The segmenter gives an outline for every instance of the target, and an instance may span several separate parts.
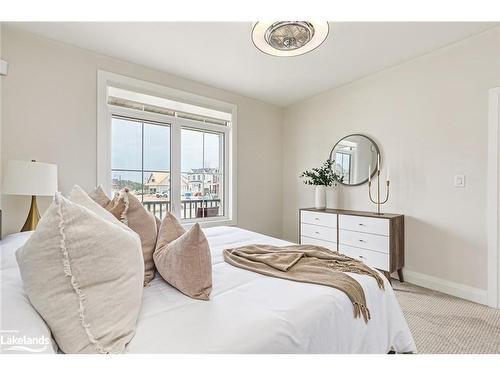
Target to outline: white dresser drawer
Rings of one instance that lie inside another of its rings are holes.
[[[358,216],[350,215],[339,215],[339,228],[342,229],[351,230],[360,232],[376,234],[380,235],[389,236],[389,220],[381,218],[374,218]]]
[[[322,213],[318,212],[309,211],[301,210],[301,222],[304,223],[323,226],[333,228],[337,228],[337,214]]]
[[[325,247],[333,251],[337,251],[337,244],[333,242],[330,242],[314,238],[307,237],[305,236],[301,236],[301,244],[306,245],[315,245]]]
[[[355,259],[361,260],[368,265],[375,268],[379,269],[383,271],[389,271],[390,265],[389,254],[386,254],[378,252],[363,249],[342,244],[339,244],[339,252]]]
[[[306,237],[318,239],[331,242],[337,242],[337,229],[333,228],[316,225],[307,224],[305,223],[301,223],[301,236],[306,236]]]
[[[353,231],[349,230],[339,229],[339,235],[338,242],[347,245],[380,252],[386,253],[388,254],[390,250],[389,237],[385,236],[366,233]]]

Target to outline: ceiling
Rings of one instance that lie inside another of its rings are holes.
[[[214,22],[114,23],[108,22],[86,23],[66,23],[14,23],[14,27],[113,57],[149,67],[277,105],[286,106],[310,97],[327,90],[397,64],[481,32],[498,24],[494,23],[384,23],[354,22],[330,23],[330,33],[324,44],[312,52],[301,56],[291,57],[275,57],[264,54],[255,48],[251,39],[252,22]]]

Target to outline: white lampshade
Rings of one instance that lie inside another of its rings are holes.
[[[51,196],[58,190],[57,177],[57,165],[32,161],[12,160],[8,162],[4,177],[2,194],[20,195]]]

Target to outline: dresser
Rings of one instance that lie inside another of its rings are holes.
[[[299,239],[301,244],[309,244],[322,246],[360,260],[384,273],[390,281],[390,274],[397,271],[400,281],[404,282],[402,270],[404,265],[404,215],[394,214],[387,214],[379,215],[369,212],[334,209],[318,210],[313,208],[299,209]]]

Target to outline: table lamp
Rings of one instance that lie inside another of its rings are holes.
[[[40,216],[37,205],[36,196],[53,196],[58,189],[57,180],[57,165],[38,162],[35,160],[28,161],[12,160],[8,162],[3,183],[2,194],[17,195],[31,195],[31,205],[29,213],[25,223],[20,231],[28,231],[35,230],[40,218]]]

